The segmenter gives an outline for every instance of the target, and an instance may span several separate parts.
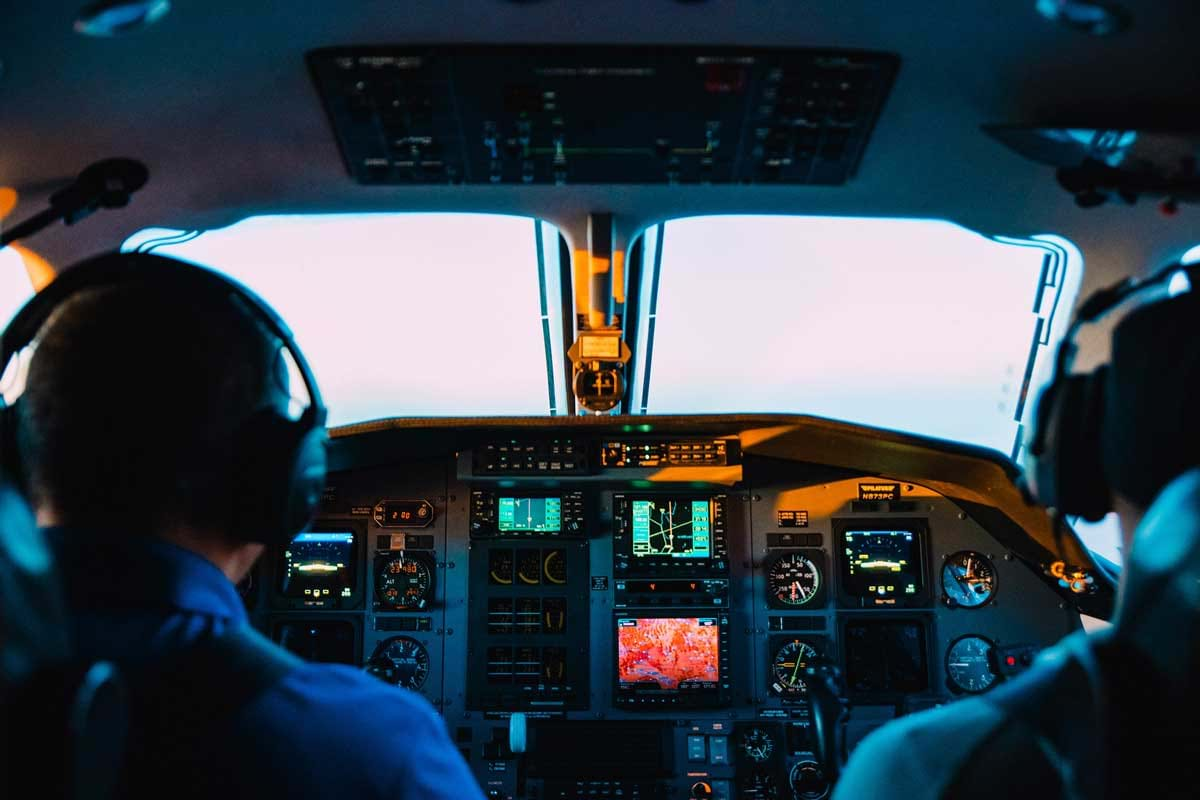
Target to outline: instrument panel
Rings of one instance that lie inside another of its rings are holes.
[[[489,798],[822,798],[830,791],[812,721],[812,666],[836,665],[850,710],[843,732],[850,746],[890,718],[987,691],[1017,672],[1035,652],[1079,628],[1079,616],[1028,566],[954,502],[925,487],[806,464],[760,464],[740,453],[737,437],[691,436],[678,442],[606,433],[593,438],[481,441],[433,454],[333,474],[318,523],[261,568],[251,617],[272,637],[309,659],[350,663],[391,684],[418,692],[436,706]],[[569,459],[571,471],[549,475],[554,457]],[[681,459],[693,446],[704,448],[692,467]],[[721,464],[710,457],[720,442]]]

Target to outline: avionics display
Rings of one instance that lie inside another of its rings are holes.
[[[559,494],[511,492],[499,494],[484,490],[472,490],[469,531],[472,538],[576,538],[584,535],[586,518],[583,493],[576,491]]]
[[[728,679],[726,661],[728,641],[728,619],[723,616],[678,617],[674,616],[629,615],[616,617],[617,664],[615,697],[619,705],[651,707],[664,704],[694,707],[718,707],[728,699]]]
[[[557,532],[561,530],[561,499],[557,497],[522,497],[500,496],[498,500],[498,509],[497,528],[501,533],[514,532]]]
[[[708,500],[641,499],[631,501],[632,519],[632,553],[635,558],[647,556],[668,556],[673,558],[706,559],[711,556],[711,531],[710,504]]]
[[[340,606],[354,596],[357,582],[356,533],[352,530],[305,532],[297,535],[283,551],[278,584],[279,594],[288,600],[299,601],[302,605]]]
[[[727,570],[725,536],[724,496],[709,497],[654,495],[628,497],[617,494],[614,498],[614,546],[615,568],[618,573],[651,575],[667,573],[682,573],[690,577],[705,574],[724,574]]]
[[[853,527],[843,527],[838,532],[838,542],[843,604],[853,607],[894,606],[907,607],[923,605],[928,601],[924,573],[925,531],[923,523],[916,525],[907,519],[903,528],[894,521],[875,524],[853,523]]]

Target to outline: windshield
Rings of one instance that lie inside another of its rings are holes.
[[[631,270],[629,334],[634,348],[629,409],[635,413],[771,412],[811,414],[971,443],[1013,454],[1035,389],[1042,382],[1079,284],[1082,262],[1073,245],[1050,236],[1027,240],[990,238],[945,221],[781,216],[719,216],[677,219],[652,227],[643,235],[641,269]],[[224,271],[261,293],[288,321],[319,377],[335,425],[387,416],[562,414],[565,407],[563,280],[571,280],[558,230],[545,222],[512,215],[420,214],[258,216],[205,234],[149,229],[130,238],[125,247],[171,254]]]
[[[7,326],[13,316],[33,295],[33,285],[24,263],[17,250],[8,248],[0,250],[0,330]]]
[[[463,415],[545,415],[563,407],[558,373],[562,360],[559,234],[553,226],[531,218],[480,214],[360,214],[252,217],[227,228],[198,234],[156,229],[139,232],[127,241],[124,248],[172,255],[222,271],[256,291],[287,321],[318,379],[334,425],[392,416]]]
[[[646,231],[639,303],[642,337],[637,343],[633,407],[646,413],[779,412],[811,414],[987,446],[1011,455],[1020,438],[1021,422],[1051,359],[1042,357],[1056,345],[1077,290],[1082,266],[1077,250],[1061,240],[1041,236],[1038,241],[994,240],[947,222],[923,220],[760,216],[728,216],[676,219]]]

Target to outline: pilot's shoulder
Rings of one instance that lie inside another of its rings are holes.
[[[1003,715],[996,707],[975,697],[896,720],[874,731],[858,744],[837,785],[835,800],[868,797],[885,799],[891,797],[915,800],[940,796],[940,790],[954,777],[949,767],[962,761],[1003,722]]]
[[[391,686],[359,669],[339,664],[306,663],[283,677],[269,693],[267,699],[290,706],[298,713],[311,716],[334,716],[341,719],[343,724],[356,730],[378,726],[388,726],[402,721],[411,729],[420,729],[424,724],[442,726],[440,718],[430,703],[417,693]]]
[[[239,766],[250,786],[272,787],[271,796],[308,797],[354,796],[366,800],[376,798],[442,800],[480,797],[478,787],[431,704],[418,694],[388,685],[358,669],[340,665],[306,663],[288,673],[246,708],[240,721],[241,742]]]

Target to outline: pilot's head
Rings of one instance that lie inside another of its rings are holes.
[[[1117,508],[1127,504],[1142,513],[1174,478],[1200,464],[1200,295],[1190,292],[1172,298],[1144,305],[1123,318],[1113,333],[1111,364],[1104,379],[1104,408],[1101,435],[1101,462]]]
[[[1173,298],[1146,303],[1126,315],[1114,329],[1110,362],[1091,373],[1061,376],[1044,390],[1039,400],[1036,427],[1030,451],[1033,457],[1032,488],[1040,501],[1065,513],[1096,521],[1111,509],[1120,515],[1125,547],[1129,547],[1136,525],[1159,493],[1175,478],[1200,462],[1200,294],[1189,292]]]
[[[116,533],[162,535],[172,531],[219,540],[232,529],[230,483],[237,427],[259,408],[287,403],[280,353],[253,318],[228,301],[219,302],[167,284],[133,282],[82,290],[58,305],[39,331],[22,396],[17,404],[17,439],[30,496],[41,524],[73,526]],[[155,258],[165,270],[179,265],[168,259]]]

